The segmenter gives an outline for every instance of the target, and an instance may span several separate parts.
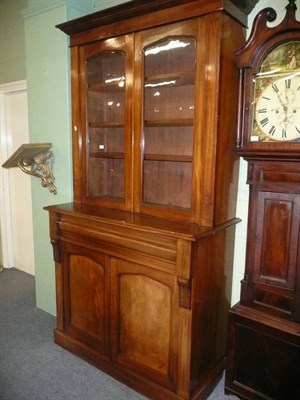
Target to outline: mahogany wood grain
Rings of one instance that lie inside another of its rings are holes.
[[[242,282],[241,303],[281,317],[299,322],[299,289],[300,277],[298,272],[300,267],[299,252],[300,235],[299,231],[300,217],[300,195],[299,190],[300,164],[295,162],[283,163],[279,161],[257,161],[249,158],[248,165],[248,177],[247,181],[250,186],[250,199],[245,278]]]
[[[230,302],[231,270],[236,220],[215,228],[205,228],[195,224],[185,224],[151,218],[152,225],[145,224],[149,217],[137,216],[133,223],[131,214],[121,212],[119,220],[112,210],[108,219],[108,209],[104,212],[105,218],[96,215],[102,213],[95,209],[95,215],[84,214],[77,204],[48,207],[52,218],[57,217],[55,235],[59,239],[62,254],[61,263],[57,264],[62,273],[58,275],[60,289],[57,293],[59,303],[63,305],[63,318],[55,333],[56,342],[108,372],[133,387],[152,398],[172,399],[201,398],[221,371],[225,354],[227,311]],[[124,221],[125,213],[131,220],[130,224]]]
[[[225,9],[228,13],[241,22],[245,27],[247,24],[247,19],[245,15],[254,7],[256,0],[248,0],[244,2],[240,2],[227,0],[169,0],[157,1],[149,3],[147,0],[135,0],[94,14],[61,24],[56,26],[66,33],[71,36],[71,46],[106,38],[110,36],[114,36],[116,31],[119,34],[150,28],[154,26],[165,25],[167,21],[171,23],[200,15],[204,15],[217,10],[221,10]],[[101,27],[101,36],[98,32],[99,27]],[[172,13],[170,13],[170,7],[172,7]]]
[[[174,391],[176,387],[176,371],[178,348],[176,331],[178,331],[178,296],[174,276],[154,269],[149,269],[135,263],[115,259],[117,260],[112,260],[112,310],[113,314],[112,323],[112,332],[114,332],[113,349],[113,360],[118,363],[153,381]]]
[[[240,71],[239,111],[238,132],[238,154],[244,157],[248,163],[249,204],[245,274],[241,284],[241,301],[231,309],[228,333],[228,351],[225,382],[227,394],[233,394],[244,400],[274,400],[285,399],[298,400],[300,396],[299,374],[300,370],[300,204],[300,140],[253,140],[253,118],[255,103],[253,86],[254,78],[262,69],[262,64],[273,50],[282,44],[300,40],[300,23],[296,18],[296,5],[294,0],[288,0],[285,19],[270,27],[268,23],[276,21],[276,11],[271,8],[266,8],[258,13],[253,24],[252,32],[246,44],[236,51],[238,67]],[[281,126],[278,120],[274,125],[274,129]]]
[[[74,201],[80,203],[81,201],[82,190],[81,189],[81,176],[82,154],[82,144],[83,134],[80,121],[80,104],[79,106],[80,99],[77,95],[80,89],[79,86],[79,78],[78,74],[79,64],[79,49],[75,47],[71,49],[71,85],[72,107],[72,154],[73,164],[72,162],[73,170],[73,193]],[[73,145],[74,142],[78,143],[78,145]]]
[[[239,221],[235,214],[237,183],[237,160],[234,154],[237,94],[237,72],[233,51],[244,42],[246,15],[254,6],[256,0],[235,1],[227,0],[135,0],[58,26],[70,36],[71,53],[74,202],[46,207],[50,217],[50,233],[56,269],[57,325],[54,334],[55,342],[153,400],[198,400],[206,398],[223,369],[226,352],[226,330],[231,293],[235,226]],[[173,48],[173,41],[181,46]]]
[[[226,394],[235,394],[241,399],[251,399],[255,400],[270,399],[290,399],[297,400],[299,396],[300,331],[297,323],[285,321],[283,325],[281,318],[271,316],[267,313],[262,312],[237,304],[230,312],[228,352],[225,388]]]

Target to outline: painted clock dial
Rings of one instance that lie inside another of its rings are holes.
[[[254,78],[254,93],[253,122],[250,141],[272,141],[276,142],[289,141],[300,141],[300,41],[290,41],[278,46],[269,53],[262,64],[260,69]]]

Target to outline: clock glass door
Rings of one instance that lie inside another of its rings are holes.
[[[254,142],[257,141],[268,142],[266,141],[281,142],[287,141],[296,142],[300,142],[300,64],[299,60],[300,48],[300,41],[289,41],[277,47],[268,54],[255,77],[254,98],[254,113],[253,124],[250,141]]]

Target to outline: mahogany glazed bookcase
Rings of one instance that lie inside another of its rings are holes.
[[[238,158],[235,151],[238,79],[234,50],[243,46],[247,16],[257,1],[199,0],[136,0],[59,25],[61,30],[70,36],[71,60],[74,199],[72,203],[46,207],[50,215],[50,231],[56,269],[57,317],[55,342],[148,397],[156,400],[203,399],[224,367],[226,348],[227,315],[230,304],[235,227],[239,220],[235,215],[238,171]]]

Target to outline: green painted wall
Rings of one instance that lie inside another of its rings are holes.
[[[96,11],[97,11],[110,7],[112,7],[119,4],[124,3],[130,1],[128,0],[94,0],[95,10]]]
[[[64,33],[57,29],[55,25],[78,17],[96,10],[93,0],[28,0],[28,8],[23,12],[25,31],[26,63],[28,92],[29,124],[30,142],[34,143],[51,142],[55,159],[54,170],[55,182],[58,192],[56,196],[50,194],[48,190],[41,187],[39,179],[32,179],[33,220],[36,286],[36,299],[38,307],[52,314],[56,314],[55,297],[55,282],[53,257],[49,237],[49,230],[48,213],[42,209],[45,205],[58,204],[72,201],[72,186],[71,133],[70,74],[68,38]],[[107,7],[109,2],[102,2],[99,7],[99,0],[96,8]]]
[[[26,79],[26,69],[25,46],[24,25],[22,16],[19,12],[27,7],[27,0],[0,0],[0,84],[13,82]]]
[[[68,37],[55,27],[57,24],[84,14],[82,7],[74,9],[72,1],[28,0],[28,8],[23,12],[25,31],[26,63],[28,92],[29,124],[30,142],[34,143],[51,142],[55,158],[53,170],[58,193],[54,195],[40,185],[40,180],[33,178],[32,183],[33,221],[36,280],[36,298],[38,307],[52,314],[56,314],[55,299],[54,268],[53,257],[49,237],[48,213],[42,209],[47,205],[68,202],[72,201],[72,179],[70,109],[70,75]],[[86,0],[86,5],[92,2]],[[85,10],[92,11],[87,6]]]

